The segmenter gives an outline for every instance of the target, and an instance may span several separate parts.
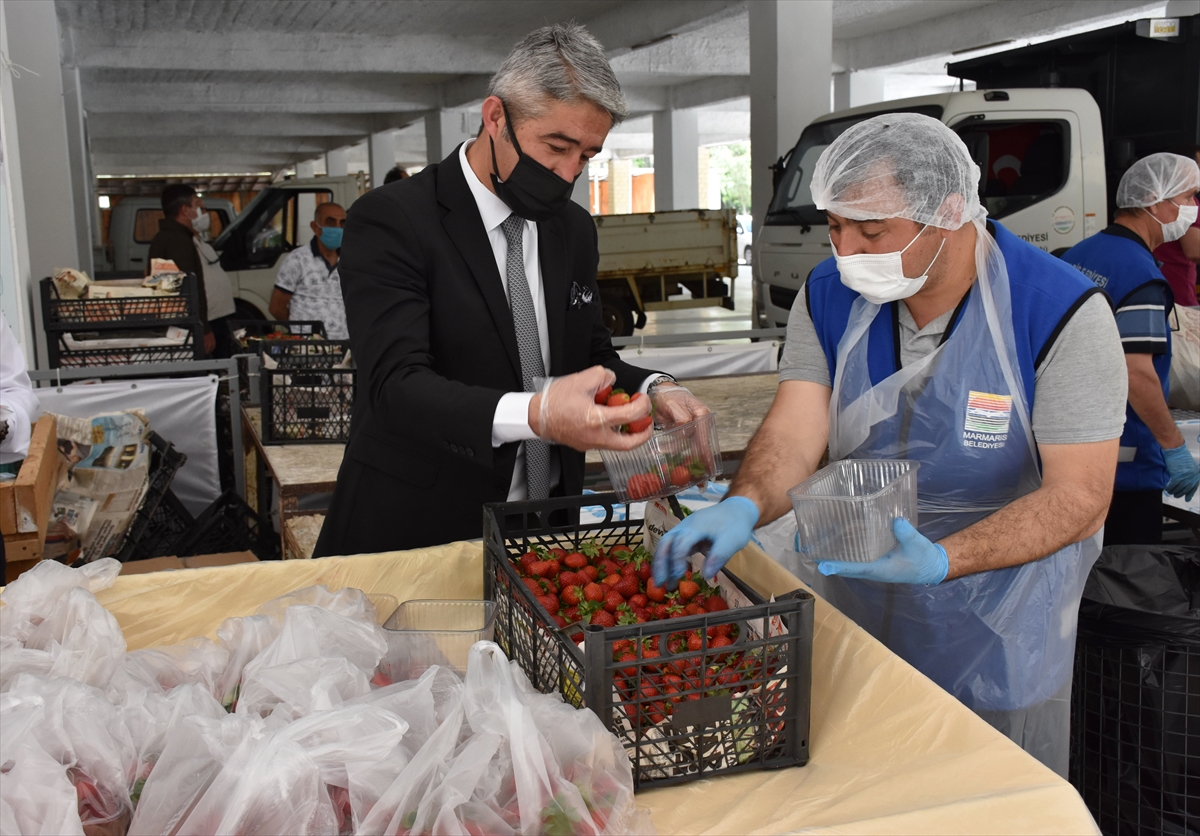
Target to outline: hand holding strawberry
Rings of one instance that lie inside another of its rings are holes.
[[[530,428],[541,438],[549,442],[565,445],[578,450],[601,449],[630,450],[643,444],[651,438],[649,426],[641,433],[621,434],[616,428],[644,418],[650,411],[649,399],[642,398],[619,405],[606,405],[616,396],[610,393],[604,406],[596,402],[600,393],[615,382],[615,373],[601,366],[595,366],[578,373],[544,380],[540,391],[531,399],[528,414]]]

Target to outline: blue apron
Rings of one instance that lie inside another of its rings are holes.
[[[1028,402],[1016,359],[1008,278],[1003,255],[979,223],[976,256],[978,274],[952,335],[930,354],[874,385],[869,372],[870,326],[882,308],[857,297],[838,348],[830,410],[830,459],[906,459],[918,461],[918,530],[934,542],[969,526],[1039,487],[1041,479]],[[1068,706],[1078,607],[1083,585],[1101,547],[1098,535],[1030,563],[954,579],[933,587],[895,584],[823,576],[795,556],[784,560],[826,599],[895,652],[1051,767],[1065,774],[1068,748]],[[1053,703],[1052,718],[1043,717],[1047,704]]]

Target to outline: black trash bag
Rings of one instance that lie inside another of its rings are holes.
[[[1115,546],[1104,549],[1090,575],[1081,602],[1072,703],[1072,740],[1071,779],[1106,836],[1121,834],[1200,834],[1200,549],[1192,547]]]

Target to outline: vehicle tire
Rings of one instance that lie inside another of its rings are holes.
[[[235,297],[234,301],[236,309],[234,317],[239,320],[255,320],[264,321],[269,318],[263,313],[253,304],[242,299]]]
[[[630,336],[634,333],[635,313],[632,305],[626,297],[617,299],[609,298],[602,299],[602,315],[603,321],[613,337],[621,337]]]
[[[743,254],[743,260],[745,264],[750,265],[752,264],[752,247],[748,245],[744,247]]]

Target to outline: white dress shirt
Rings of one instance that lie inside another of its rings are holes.
[[[7,437],[0,444],[0,465],[22,460],[26,457],[31,437],[32,424],[40,417],[42,410],[29,378],[22,349],[2,313],[0,313],[0,420],[6,420],[9,424]]]
[[[479,180],[467,160],[467,149],[474,140],[469,140],[459,147],[459,157],[465,178],[479,210],[507,298],[507,240],[500,225],[513,213],[511,209]],[[522,242],[525,272],[533,304],[544,368],[548,376],[551,367],[545,304],[538,257],[538,230],[536,222],[525,220]],[[510,392],[502,396],[493,415],[492,446],[498,447],[505,443],[524,441],[538,437],[528,424],[528,409],[534,393]],[[525,448],[523,442],[519,448],[507,500],[518,501],[527,499]],[[561,474],[561,465],[555,457],[550,458],[549,484],[552,489],[558,484]],[[644,394],[650,383],[661,375],[651,373],[639,387]]]

